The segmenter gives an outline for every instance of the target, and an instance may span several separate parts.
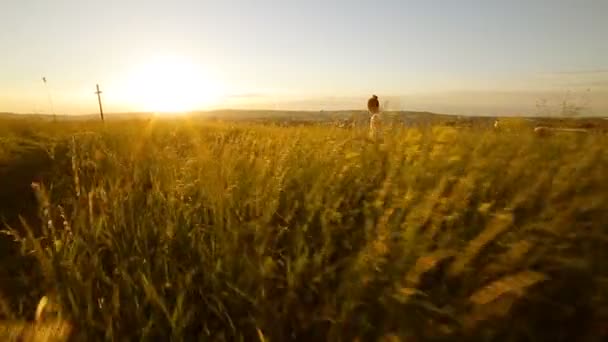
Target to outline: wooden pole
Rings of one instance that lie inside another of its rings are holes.
[[[56,114],[54,110],[54,107],[50,91],[48,86],[46,76],[42,77],[42,80],[45,86],[47,93],[48,99],[53,117],[53,121],[56,122]]]
[[[96,90],[95,94],[97,94],[99,106],[101,120],[104,121],[104,117],[102,105],[101,96],[102,91],[100,91],[99,84],[96,84]]]

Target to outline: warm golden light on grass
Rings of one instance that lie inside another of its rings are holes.
[[[220,85],[204,67],[183,58],[171,57],[159,57],[146,62],[136,67],[126,80],[125,85],[125,97],[137,107],[147,111],[165,113],[176,113],[204,109],[217,102],[222,92]]]
[[[412,341],[504,340],[509,341],[607,341],[605,333],[606,309],[608,194],[605,176],[608,172],[608,137],[597,119],[595,131],[582,136],[566,132],[537,137],[532,129],[536,120],[518,129],[493,129],[490,119],[455,119],[420,115],[406,127],[386,121],[381,144],[367,138],[368,125],[344,129],[329,121],[281,127],[274,120],[265,125],[247,120],[157,119],[59,121],[52,125],[39,119],[0,119],[0,241],[5,248],[0,248],[0,341],[11,340],[1,323],[29,319],[39,304],[35,329],[42,330],[53,320],[67,320],[76,340],[123,340]],[[580,125],[580,120],[537,120],[563,126]],[[20,325],[22,340],[35,340],[26,329]],[[256,114],[244,112],[242,118]]]

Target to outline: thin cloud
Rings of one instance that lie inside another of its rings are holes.
[[[259,93],[240,93],[236,94],[230,94],[225,97],[233,99],[250,98],[260,98],[265,96],[265,94]]]
[[[608,74],[608,69],[588,69],[586,70],[569,70],[557,71],[546,73],[543,74],[564,75],[579,75],[600,74]]]

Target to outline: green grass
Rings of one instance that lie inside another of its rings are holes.
[[[397,129],[387,134],[383,145],[367,141],[365,131],[315,127],[282,128],[247,124],[206,124],[185,119],[97,123],[1,123],[0,136],[0,212],[9,226],[3,261],[11,270],[1,272],[2,314],[9,318],[30,317],[41,294],[54,293],[63,308],[62,315],[73,321],[86,340],[186,340],[343,341],[404,340],[595,341],[608,323],[608,180],[608,136],[599,134],[535,137],[530,130],[499,132],[474,127],[459,131],[449,127]]]

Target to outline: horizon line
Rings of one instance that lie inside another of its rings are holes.
[[[265,112],[302,113],[361,112],[366,113],[365,109],[323,110],[292,110],[270,109],[233,109],[228,108],[224,109],[200,110],[183,112],[120,112],[104,113],[107,119],[113,116],[130,115],[156,115],[166,117],[180,117],[200,113],[209,113],[225,111],[242,112]],[[560,116],[559,114],[546,116],[523,113],[515,113],[498,115],[490,114],[485,115],[473,114],[451,113],[441,113],[429,111],[401,110],[388,110],[383,113],[407,113],[426,114],[442,116],[465,117],[483,117],[498,118],[502,117],[539,118],[583,119],[608,119],[608,116],[598,115],[585,115],[570,117]],[[36,113],[0,112],[0,119],[2,115],[24,116],[67,117],[98,117],[100,113],[88,114],[60,114]]]
[[[330,109],[326,110],[300,109],[293,109],[249,108],[219,108],[215,109],[205,109],[186,111],[168,111],[164,112],[146,111],[132,111],[104,112],[104,115],[144,114],[159,114],[164,115],[185,114],[208,113],[224,111],[256,112],[307,112],[311,113],[334,112],[366,112],[366,109]],[[4,111],[0,111],[0,115],[16,115],[63,116],[99,116],[99,113],[86,113],[82,114],[64,113],[61,114],[45,113]],[[383,112],[405,112],[426,113],[430,113],[444,115],[448,115],[450,114],[437,113],[430,111],[406,110],[387,110]],[[452,114],[456,116],[461,114]]]

